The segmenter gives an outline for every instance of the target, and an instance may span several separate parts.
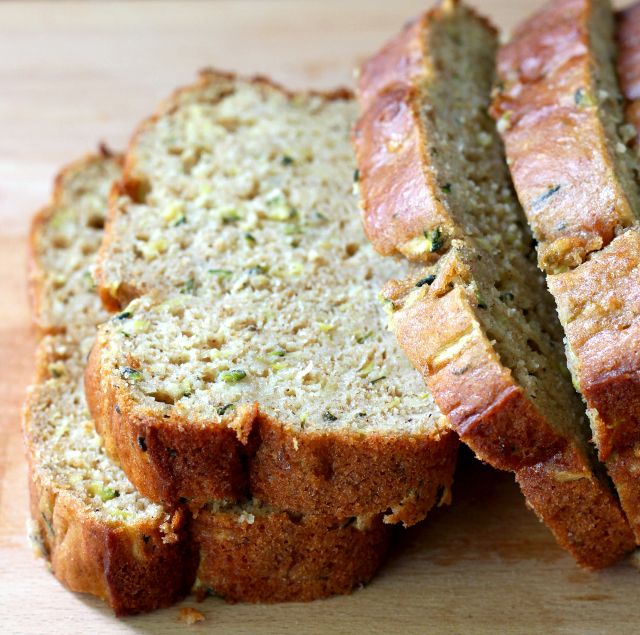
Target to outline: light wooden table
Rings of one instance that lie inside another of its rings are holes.
[[[0,633],[19,633],[212,632],[297,632],[556,633],[637,633],[639,574],[628,562],[598,574],[581,571],[554,543],[547,530],[527,511],[510,475],[497,474],[465,457],[454,492],[454,506],[435,512],[423,526],[401,533],[397,551],[373,584],[349,597],[303,605],[229,606],[216,599],[198,605],[207,621],[189,628],[178,622],[176,608],[118,622],[98,600],[66,592],[31,554],[25,536],[27,487],[19,424],[20,406],[33,364],[25,283],[25,235],[32,212],[47,200],[52,177],[60,165],[95,147],[99,139],[121,149],[134,125],[175,86],[190,82],[198,68],[209,65],[249,73],[263,72],[293,87],[326,87],[351,83],[351,68],[425,5],[417,0],[372,1],[311,1],[247,2],[116,3],[0,3],[0,402]],[[538,4],[539,0],[476,0],[476,5],[506,29]]]

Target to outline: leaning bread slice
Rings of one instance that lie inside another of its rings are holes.
[[[488,23],[458,2],[445,2],[413,23],[397,38],[363,66],[360,78],[363,111],[354,132],[360,173],[360,186],[366,232],[381,253],[405,255],[410,262],[410,274],[402,281],[392,281],[385,287],[391,326],[407,356],[422,373],[438,404],[464,442],[483,460],[499,468],[513,471],[529,504],[580,563],[595,568],[614,562],[633,546],[632,535],[617,502],[591,456],[584,412],[566,369],[560,329],[552,300],[532,259],[532,245],[506,169],[500,141],[487,112],[494,72],[496,33]],[[390,84],[379,83],[378,68],[385,68]]]
[[[209,589],[231,601],[264,601],[307,600],[348,591],[369,580],[384,558],[390,529],[382,524],[381,517],[337,519],[324,516],[306,517],[271,508],[254,501],[233,506],[218,502],[197,511],[197,517],[189,527],[190,514],[180,509],[169,512],[140,495],[119,467],[108,458],[87,410],[82,382],[84,362],[95,335],[96,322],[107,317],[84,274],[90,267],[100,240],[100,224],[92,221],[106,208],[106,191],[120,170],[119,160],[104,150],[101,155],[86,158],[64,169],[58,177],[52,203],[36,217],[31,236],[32,261],[31,265],[32,295],[37,323],[42,332],[55,331],[39,341],[36,376],[24,410],[24,432],[29,463],[33,538],[48,559],[57,578],[72,590],[94,594],[106,600],[118,614],[133,613],[168,605],[188,592],[197,576],[196,592]]]
[[[264,80],[248,81],[210,71],[194,85],[177,93],[157,115],[142,125],[130,146],[123,181],[110,209],[107,234],[101,250],[97,274],[102,293],[119,303],[142,291],[150,294],[134,301],[101,328],[87,368],[85,384],[90,405],[107,446],[139,489],[154,500],[172,502],[184,499],[197,506],[211,499],[235,499],[249,492],[267,503],[293,511],[328,513],[339,517],[387,512],[387,521],[417,522],[449,492],[458,441],[385,327],[376,294],[394,265],[376,265],[359,223],[352,188],[353,156],[348,137],[356,108],[349,95],[290,94]]]
[[[515,185],[535,234],[540,238],[540,264],[547,269],[549,287],[554,296],[566,335],[567,357],[576,385],[585,399],[598,452],[615,484],[625,513],[640,541],[640,486],[638,482],[640,435],[638,408],[640,401],[640,361],[637,350],[640,339],[640,313],[638,268],[640,264],[639,189],[633,175],[640,165],[631,143],[638,135],[633,125],[623,123],[623,100],[616,81],[613,14],[607,1],[554,2],[520,27],[499,55],[500,82],[493,108],[505,141]],[[620,15],[620,74],[628,96],[634,95],[634,61],[638,44],[633,37],[635,12]],[[536,59],[537,70],[530,68],[530,59]],[[633,117],[634,107],[631,101],[627,112]],[[570,51],[570,62],[563,61]]]

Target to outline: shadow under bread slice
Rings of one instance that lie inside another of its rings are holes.
[[[230,601],[306,600],[347,591],[369,580],[384,558],[390,532],[379,517],[337,519],[326,516],[305,517],[266,507],[255,500],[238,505],[213,503],[198,512],[196,521],[186,509],[165,509],[140,495],[120,468],[106,454],[86,406],[83,385],[84,362],[95,335],[96,321],[106,318],[96,294],[84,275],[95,257],[100,229],[93,220],[106,203],[107,184],[119,173],[119,161],[104,149],[101,155],[89,156],[64,169],[58,177],[51,204],[36,217],[31,234],[31,266],[32,296],[40,332],[53,331],[54,335],[45,335],[38,344],[36,374],[24,411],[24,431],[30,474],[33,540],[49,561],[54,575],[66,586],[75,591],[93,594],[105,600],[119,615],[146,611],[171,604],[188,593],[197,577],[197,592],[210,588]],[[332,556],[331,562],[310,552],[309,544]],[[251,553],[236,552],[240,541]],[[275,566],[288,561],[290,568]]]
[[[391,281],[384,289],[390,324],[406,354],[421,372],[438,405],[462,439],[483,461],[513,472],[529,504],[554,533],[556,540],[584,566],[600,567],[613,563],[633,547],[633,537],[615,496],[602,476],[588,443],[588,428],[581,403],[572,386],[562,350],[562,334],[551,298],[533,261],[533,248],[524,217],[512,189],[500,142],[488,113],[497,41],[494,29],[459,2],[445,2],[413,23],[393,42],[364,64],[360,77],[362,114],[354,130],[365,228],[380,253],[402,255],[411,263],[409,275],[402,281]],[[383,67],[391,82],[385,86],[377,80],[377,69]]]
[[[640,359],[636,350],[640,334],[640,306],[637,269],[640,265],[640,190],[636,181],[640,162],[634,143],[639,132],[632,124],[636,106],[638,71],[633,72],[640,48],[637,37],[640,12],[633,8],[618,15],[618,68],[622,86],[616,82],[616,55],[613,13],[608,1],[555,2],[519,27],[510,43],[499,54],[499,87],[492,107],[505,142],[515,185],[534,232],[540,241],[539,257],[565,329],[567,356],[575,384],[585,401],[599,455],[615,484],[626,515],[640,541],[640,457],[640,433],[638,411],[640,400]],[[629,98],[626,111],[631,120],[625,123],[623,93]],[[523,71],[534,54],[537,67]]]
[[[385,325],[377,295],[394,264],[375,265],[356,212],[357,199],[353,192],[354,159],[349,137],[356,106],[345,90],[326,95],[290,93],[264,79],[248,80],[209,71],[193,85],[176,93],[156,115],[141,125],[129,148],[123,180],[112,198],[107,229],[98,264],[99,284],[108,304],[120,304],[143,292],[101,328],[86,373],[87,399],[107,447],[140,490],[154,500],[172,503],[185,499],[192,508],[213,499],[237,499],[249,495],[290,511],[345,516],[385,513],[387,521],[412,524],[422,519],[433,505],[448,498],[458,442]]]

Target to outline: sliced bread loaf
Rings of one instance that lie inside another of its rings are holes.
[[[45,336],[38,344],[37,373],[24,412],[24,429],[29,465],[34,539],[49,560],[55,576],[72,590],[94,594],[106,600],[118,614],[133,613],[168,605],[189,591],[197,576],[196,591],[211,590],[231,601],[266,601],[307,600],[348,591],[369,580],[384,558],[390,532],[379,517],[340,520],[326,516],[302,516],[270,508],[253,501],[234,506],[214,502],[198,512],[189,526],[191,514],[180,509],[169,512],[138,494],[121,469],[106,456],[101,440],[96,433],[86,405],[82,381],[85,360],[95,335],[96,321],[106,317],[97,296],[85,279],[99,244],[100,228],[88,221],[105,209],[109,183],[119,175],[119,161],[104,150],[102,156],[88,157],[64,169],[57,181],[52,203],[35,220],[31,236],[33,296],[39,328],[57,333]],[[64,229],[57,220],[64,217]],[[58,240],[62,230],[66,240]]]
[[[624,510],[640,542],[640,459],[638,455],[640,447],[640,290],[640,190],[635,179],[640,162],[630,143],[638,136],[634,127],[623,122],[623,99],[616,81],[613,17],[609,3],[602,0],[558,0],[516,29],[513,39],[499,54],[499,85],[492,110],[504,138],[514,183],[539,244],[540,265],[548,272],[547,284],[555,297],[566,334],[567,356],[575,384],[585,398],[597,448],[616,486]],[[633,95],[633,12],[622,15],[620,74],[628,91]]]
[[[599,474],[588,443],[588,429],[581,404],[572,387],[562,351],[562,337],[553,302],[533,261],[533,248],[524,217],[512,189],[499,138],[488,112],[498,38],[491,25],[458,2],[446,1],[407,27],[403,33],[363,66],[359,79],[362,113],[353,133],[359,168],[364,221],[368,235],[381,253],[405,256],[411,263],[408,277],[385,286],[391,326],[407,356],[422,373],[438,405],[463,440],[483,460],[499,468],[513,471],[528,503],[581,564],[596,568],[612,563],[633,547],[632,535],[613,493]]]
[[[124,178],[110,208],[107,236],[101,252],[97,275],[103,294],[118,304],[141,292],[152,294],[134,301],[101,328],[84,379],[91,409],[110,450],[139,489],[154,500],[172,502],[185,499],[195,507],[213,498],[233,500],[250,493],[271,504],[294,511],[328,513],[340,517],[388,512],[387,521],[411,524],[421,519],[433,505],[448,498],[458,441],[385,327],[376,293],[394,266],[375,266],[359,224],[352,186],[353,158],[348,135],[356,108],[344,92],[326,96],[288,93],[264,80],[245,81],[210,71],[193,86],[177,93],[154,118],[142,125],[130,146]]]

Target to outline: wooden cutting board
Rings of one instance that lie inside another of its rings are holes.
[[[95,147],[100,139],[122,149],[134,125],[177,85],[190,82],[197,68],[212,66],[248,73],[265,73],[291,86],[324,88],[351,82],[351,69],[425,5],[415,0],[384,2],[334,0],[254,2],[108,3],[0,3],[0,365],[0,559],[0,632],[9,633],[219,632],[224,633],[284,632],[567,633],[637,633],[639,574],[629,561],[599,574],[582,571],[555,544],[547,529],[528,511],[510,475],[498,474],[463,454],[452,507],[435,511],[421,527],[398,532],[396,549],[376,581],[352,595],[304,605],[232,606],[215,599],[196,605],[207,621],[188,627],[178,621],[176,608],[118,621],[98,600],[66,592],[33,556],[24,534],[27,515],[26,474],[19,423],[20,407],[32,368],[33,343],[30,332],[25,283],[26,233],[32,212],[45,202],[58,167]],[[539,0],[476,0],[476,5],[506,29],[539,4]]]

